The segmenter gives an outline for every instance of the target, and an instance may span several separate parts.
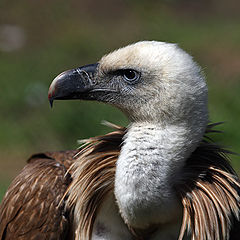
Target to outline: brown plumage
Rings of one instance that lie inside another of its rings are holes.
[[[101,204],[107,195],[113,192],[115,171],[115,166],[120,150],[123,137],[127,129],[114,125],[110,125],[115,127],[115,131],[105,135],[84,140],[85,145],[78,152],[74,151],[38,154],[32,156],[25,167],[10,186],[2,202],[0,209],[0,239],[90,239],[94,222]],[[184,233],[188,231],[193,240],[215,239],[228,239],[232,223],[239,215],[239,181],[226,156],[228,152],[205,138],[184,165],[184,174],[175,188],[183,207],[183,219],[179,239],[183,239]],[[76,236],[70,231],[74,220],[70,218],[72,208],[76,208],[79,213],[80,222]],[[152,231],[140,231],[141,237],[137,229],[131,229],[134,239],[148,239],[150,233],[154,232],[154,227]],[[238,239],[235,229],[229,239],[231,240]],[[211,126],[210,124],[206,133],[212,133]],[[78,157],[77,161],[73,160],[76,153]],[[145,234],[146,238],[142,238]],[[72,176],[72,182],[70,172]]]
[[[179,239],[182,239],[185,231],[189,229],[192,235],[192,239],[204,240],[205,239],[217,239],[221,240],[228,239],[232,221],[236,218],[239,219],[239,202],[240,204],[239,189],[240,185],[239,180],[235,172],[232,168],[227,158],[228,151],[209,141],[203,140],[187,161],[183,171],[185,174],[179,182],[180,183],[176,188],[183,205],[183,219],[181,231]],[[209,125],[207,130],[208,134],[212,131],[211,127],[215,125]]]
[[[68,239],[68,234],[70,234],[70,228],[68,216],[68,211],[65,206],[65,202],[62,198],[71,180],[70,174],[67,174],[67,170],[73,161],[73,156],[77,151],[67,151],[65,152],[60,152],[36,154],[29,158],[28,163],[10,185],[0,206],[0,239],[9,240],[17,239],[21,240],[30,239]]]
[[[83,141],[86,145],[86,146],[82,148],[78,154],[79,156],[78,160],[73,164],[71,169],[73,172],[73,181],[66,194],[69,193],[68,204],[71,207],[75,207],[79,215],[80,223],[78,226],[77,239],[90,239],[93,226],[96,215],[99,208],[106,195],[113,191],[114,186],[115,166],[119,154],[123,136],[126,129],[115,125],[110,125],[116,128],[116,131],[110,133],[105,135],[88,139]]]

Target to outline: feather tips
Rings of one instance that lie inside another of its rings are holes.
[[[203,140],[197,149],[193,152],[191,156],[187,161],[185,166],[182,172],[186,174],[182,176],[181,182],[177,187],[183,206],[184,210],[182,225],[179,236],[179,240],[182,240],[186,229],[190,230],[192,240],[216,240],[214,239],[221,240],[229,239],[229,234],[232,222],[234,218],[239,219],[240,198],[239,195],[240,184],[236,174],[232,168],[227,158],[226,154],[229,152],[212,143]],[[209,127],[205,133],[216,132],[210,129],[217,124],[209,125]]]
[[[84,141],[84,147],[80,149],[78,154],[79,158],[72,166],[73,174],[73,181],[68,190],[69,197],[68,200],[68,205],[75,208],[78,224],[76,232],[76,239],[90,239],[94,221],[100,206],[105,197],[111,192],[113,192],[115,171],[115,165],[120,151],[120,147],[125,130],[126,129],[114,125],[110,125],[117,130],[104,136],[94,137]]]

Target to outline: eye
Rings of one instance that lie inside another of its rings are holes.
[[[139,79],[140,77],[140,73],[134,70],[130,69],[126,69],[122,70],[122,75],[125,81],[131,84],[132,84],[136,83]]]

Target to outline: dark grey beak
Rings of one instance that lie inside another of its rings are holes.
[[[95,64],[92,64],[66,71],[57,76],[53,81],[50,86],[48,93],[48,98],[51,106],[53,105],[53,101],[56,100],[61,100],[66,99],[64,100],[73,99],[91,99],[91,94],[88,93],[94,88],[96,81],[96,73],[98,65],[98,63]]]

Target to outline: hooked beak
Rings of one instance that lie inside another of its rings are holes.
[[[51,106],[52,108],[53,102],[54,100],[58,100],[79,99],[94,100],[93,97],[95,97],[91,94],[91,90],[93,90],[96,83],[96,75],[98,64],[97,62],[96,64],[92,64],[77,68],[76,69],[68,70],[62,73],[55,78],[51,84],[48,93],[48,98]]]

